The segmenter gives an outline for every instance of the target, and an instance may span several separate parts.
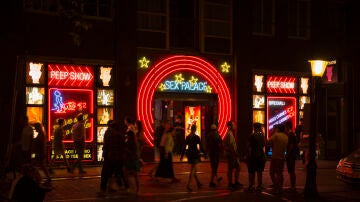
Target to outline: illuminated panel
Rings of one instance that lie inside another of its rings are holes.
[[[186,106],[185,109],[185,118],[186,122],[184,123],[185,125],[185,137],[190,134],[192,125],[196,125],[196,136],[197,134],[200,138],[201,136],[201,119],[200,121],[201,115],[201,110],[200,106]]]
[[[93,68],[90,66],[79,65],[49,64],[48,67],[48,85],[50,86],[63,87],[86,87],[91,88],[93,85],[94,79],[94,75]]]
[[[280,76],[268,76],[266,85],[268,93],[275,93],[290,94],[294,94],[297,92],[296,89],[296,77]]]
[[[272,130],[276,124],[283,124],[288,121],[291,121],[293,126],[296,126],[296,116],[297,112],[296,105],[296,98],[294,97],[273,97],[269,96],[268,98],[267,96],[267,125],[268,123],[267,130],[267,138],[271,138],[270,137],[273,131]]]
[[[153,126],[154,122],[152,111],[152,108],[154,93],[159,84],[163,79],[177,71],[186,71],[193,72],[200,75],[209,82],[210,86],[214,86],[213,92],[218,94],[218,102],[219,126],[218,126],[220,135],[224,137],[226,130],[226,122],[231,120],[231,97],[225,81],[221,75],[214,66],[199,57],[189,56],[173,56],[165,59],[156,64],[146,75],[143,80],[138,89],[137,110],[137,115],[138,119],[143,121],[144,125],[145,138],[148,143],[153,146],[152,142],[154,138],[153,136],[154,130]]]
[[[110,86],[112,79],[111,81],[112,75],[111,73],[112,67],[100,67],[100,78],[102,86],[106,86],[106,87]]]
[[[26,113],[28,117],[30,123],[34,123],[38,122],[43,123],[43,114],[44,110],[43,107],[27,107],[27,111]]]
[[[303,94],[308,94],[309,84],[309,78],[301,77],[300,80],[301,82],[300,87],[302,91]]]
[[[65,152],[66,158],[70,161],[74,161],[78,159],[78,154],[77,154],[73,145],[74,144],[65,144]],[[94,146],[92,145],[85,145],[83,162],[90,162],[94,161],[95,157],[94,150]],[[48,152],[49,152],[48,158],[49,156],[50,159],[55,158],[56,160],[54,161],[59,162],[63,162],[63,158],[62,155],[60,155],[54,156],[54,150],[50,148]]]
[[[300,109],[304,109],[304,105],[307,103],[310,103],[310,97],[308,96],[300,96],[299,99],[299,107]]]
[[[263,82],[264,78],[263,80],[264,76],[262,75],[254,75],[254,87],[256,92],[261,92],[263,91],[264,81]]]
[[[263,124],[265,123],[265,112],[260,110],[254,110],[253,113],[253,123],[257,123],[256,122]]]
[[[264,108],[265,106],[265,96],[263,95],[253,95],[253,108],[260,109]]]
[[[33,87],[26,87],[26,104],[44,104],[45,90],[45,88]]]
[[[97,94],[97,105],[102,106],[112,106],[114,103],[114,92],[113,90],[103,89],[98,89]]]
[[[28,63],[26,71],[26,83],[29,84],[44,84],[44,65],[41,63],[35,63],[29,62],[31,63]]]
[[[98,108],[97,109],[97,123],[100,124],[107,124],[109,120],[113,120],[114,119],[113,116],[113,108],[105,107],[100,107]]]
[[[60,118],[65,119],[65,129],[66,135],[63,142],[73,142],[72,137],[71,126],[77,121],[76,117],[81,112],[84,116],[86,132],[86,142],[93,142],[93,117],[92,119],[93,111],[93,90],[81,89],[67,89],[53,88],[49,88],[48,93],[48,120],[49,126],[48,131],[49,137],[49,141],[55,128],[57,125],[56,121]]]
[[[99,143],[103,143],[104,139],[104,136],[107,129],[107,127],[103,126],[99,127],[97,127],[97,142]]]

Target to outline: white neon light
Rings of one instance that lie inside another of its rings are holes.
[[[41,68],[43,64],[39,63],[29,63],[30,69],[29,74],[31,77],[34,84],[38,84],[40,83],[39,80],[42,74],[41,69]]]

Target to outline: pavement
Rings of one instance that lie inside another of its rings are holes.
[[[114,181],[109,185],[113,188],[113,192],[107,193],[105,197],[99,197],[98,192],[99,192],[100,180],[101,166],[85,166],[86,174],[80,174],[75,170],[72,174],[67,172],[65,168],[56,168],[51,183],[52,191],[46,194],[45,201],[150,201],[223,201],[239,201],[239,199],[246,201],[323,201],[360,201],[360,194],[359,190],[348,186],[337,179],[335,170],[337,161],[318,160],[317,179],[317,188],[319,196],[315,198],[305,198],[303,194],[306,180],[306,170],[300,161],[296,161],[297,189],[297,193],[289,193],[285,192],[280,195],[273,195],[269,187],[272,183],[269,174],[269,168],[270,162],[267,162],[263,176],[263,182],[265,189],[260,193],[247,193],[242,189],[231,191],[227,189],[227,184],[226,171],[227,167],[226,162],[222,161],[219,166],[218,175],[224,179],[214,188],[209,188],[210,166],[209,162],[205,161],[198,164],[198,176],[203,185],[201,189],[196,189],[192,192],[187,192],[186,187],[189,172],[189,165],[185,162],[174,162],[174,170],[176,177],[181,180],[178,184],[163,179],[157,180],[149,176],[149,172],[157,163],[146,163],[142,168],[139,174],[140,184],[140,194],[134,194],[134,181],[130,178],[130,192],[126,192],[123,187],[119,187]],[[241,164],[240,181],[246,188],[248,185],[248,176],[246,164]],[[284,189],[289,188],[289,178],[285,169],[284,174]]]

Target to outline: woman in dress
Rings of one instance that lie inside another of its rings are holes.
[[[160,162],[157,168],[156,172],[155,177],[167,178],[172,180],[173,183],[178,182],[180,181],[175,177],[173,167],[172,154],[174,147],[174,142],[173,137],[175,134],[175,128],[171,127],[165,133],[162,137],[161,139],[160,148]]]
[[[199,136],[195,134],[196,130],[196,125],[192,125],[190,134],[186,137],[184,145],[181,154],[180,160],[181,162],[185,153],[186,153],[187,158],[190,165],[190,171],[186,189],[190,192],[192,191],[191,185],[192,181],[193,177],[196,181],[198,189],[202,187],[202,185],[199,180],[196,173],[197,173],[197,165],[200,161],[200,151],[204,153],[205,153],[205,151],[201,145],[200,137]]]

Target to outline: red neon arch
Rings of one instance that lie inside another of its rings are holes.
[[[143,121],[144,132],[146,141],[152,146],[154,138],[152,134],[154,133],[153,123],[154,123],[152,108],[154,93],[161,81],[166,77],[177,71],[190,71],[202,76],[211,86],[214,93],[218,94],[218,100],[219,104],[218,106],[219,132],[223,138],[226,132],[226,122],[231,120],[231,97],[225,81],[216,68],[206,61],[198,57],[181,55],[177,56],[172,56],[165,59],[154,65],[145,76],[138,90],[137,109],[137,118]]]

